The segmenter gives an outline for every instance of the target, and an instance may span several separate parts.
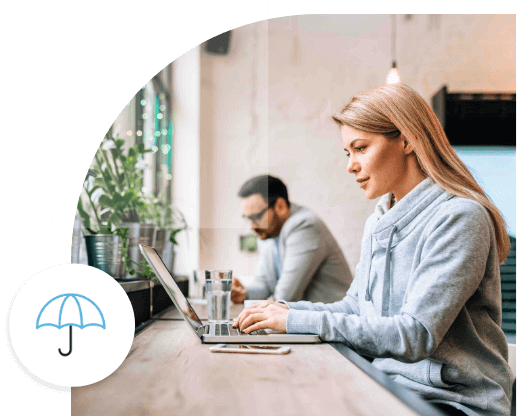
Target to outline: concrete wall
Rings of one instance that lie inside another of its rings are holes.
[[[391,64],[390,30],[391,22],[389,15],[319,15],[279,18],[233,29],[228,55],[212,55],[198,49],[189,52],[173,64],[175,86],[185,81],[177,62],[182,60],[199,66],[199,197],[198,263],[185,263],[177,272],[187,273],[194,268],[233,268],[235,276],[252,276],[255,269],[258,255],[240,252],[238,235],[248,233],[247,225],[241,218],[241,205],[236,193],[243,182],[254,175],[269,173],[283,179],[287,184],[291,200],[311,208],[325,221],[336,238],[353,271],[358,261],[363,227],[376,202],[367,200],[346,169],[347,160],[341,144],[339,131],[330,118],[331,113],[339,110],[355,93],[382,85]],[[398,15],[397,20],[397,61],[403,82],[413,86],[430,104],[432,95],[445,83],[451,91],[515,91],[515,16],[462,16]],[[195,181],[175,168],[175,189],[184,181]],[[197,141],[193,136],[178,135],[182,122],[177,118],[176,141]],[[180,155],[181,144],[175,146],[175,157],[185,161],[187,153]],[[187,172],[194,176],[196,169]]]

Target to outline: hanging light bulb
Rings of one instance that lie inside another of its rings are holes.
[[[400,75],[397,68],[396,67],[396,63],[397,62],[393,61],[393,65],[391,69],[389,71],[386,78],[386,85],[400,83],[401,81]]]
[[[388,85],[393,84],[400,83],[401,81],[400,75],[397,68],[395,59],[396,53],[395,49],[396,43],[396,16],[392,14],[392,32],[391,43],[392,67],[389,71],[387,75],[385,83]]]

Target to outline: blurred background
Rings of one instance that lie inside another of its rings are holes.
[[[516,15],[407,15],[308,15],[277,18],[240,27],[214,38],[189,51],[165,68],[137,92],[112,126],[112,136],[105,138],[102,145],[108,149],[116,136],[127,153],[132,146],[143,144],[135,154],[139,180],[135,183],[136,193],[146,200],[159,198],[183,216],[188,229],[177,232],[173,268],[176,274],[190,276],[195,269],[230,269],[245,282],[253,276],[258,260],[258,254],[247,224],[242,218],[241,203],[237,193],[241,185],[252,176],[268,173],[279,177],[286,183],[291,201],[309,207],[323,219],[340,245],[353,272],[359,259],[360,242],[367,217],[372,213],[377,200],[368,200],[346,169],[347,159],[343,150],[339,130],[329,116],[344,106],[354,94],[385,84],[388,73],[395,63],[401,81],[416,90],[435,110],[453,146],[506,219],[509,233],[515,238],[515,196],[516,180],[515,157]],[[513,306],[515,302],[515,264],[513,260]],[[88,199],[83,190],[82,198],[87,206]],[[92,196],[96,202],[101,193]]]

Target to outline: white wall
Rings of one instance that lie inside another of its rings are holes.
[[[365,221],[377,202],[367,200],[346,169],[346,161],[338,129],[329,116],[340,108],[356,93],[383,84],[390,65],[390,15],[334,15],[286,17],[257,23],[232,30],[229,54],[213,55],[197,50],[190,52],[180,59],[197,63],[200,76],[199,109],[199,268],[232,268],[236,276],[253,275],[258,256],[239,251],[238,234],[247,233],[247,225],[241,218],[241,207],[237,192],[244,181],[255,175],[269,173],[283,179],[287,185],[291,200],[311,208],[325,221],[336,238],[353,271],[359,258],[359,245]],[[397,61],[403,82],[413,86],[430,104],[432,95],[445,83],[451,91],[515,91],[515,16],[436,16],[398,15],[397,20]],[[185,178],[185,173],[175,170],[175,189]],[[174,85],[184,82],[182,76],[175,72]],[[180,144],[175,149],[176,158],[186,158],[186,154],[179,156]],[[177,133],[176,141],[183,140]]]
[[[245,179],[269,171],[268,108],[268,23],[267,21],[242,27],[232,33],[230,53],[224,57],[201,52],[201,217],[200,268],[232,268],[237,276],[253,275],[256,254],[239,252],[239,234],[248,234],[247,224],[241,219],[240,201],[236,194]]]
[[[178,241],[179,245],[175,260],[175,272],[187,273],[199,267],[199,224],[200,202],[200,113],[200,49],[198,46],[173,62],[172,75],[174,80],[172,94],[175,129],[173,140],[173,202],[183,213],[191,230],[178,234]]]

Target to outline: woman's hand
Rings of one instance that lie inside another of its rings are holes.
[[[249,333],[256,330],[268,328],[286,332],[286,323],[288,312],[288,308],[286,304],[267,301],[262,301],[243,310],[234,322],[233,327],[239,327],[245,333]]]
[[[241,312],[235,320],[234,319],[233,327],[240,327],[243,315],[251,308],[264,308],[271,304],[272,304],[276,303],[274,301],[266,300],[261,300],[263,301],[259,301],[251,306],[244,309]],[[277,303],[280,304],[284,304],[282,303]]]

